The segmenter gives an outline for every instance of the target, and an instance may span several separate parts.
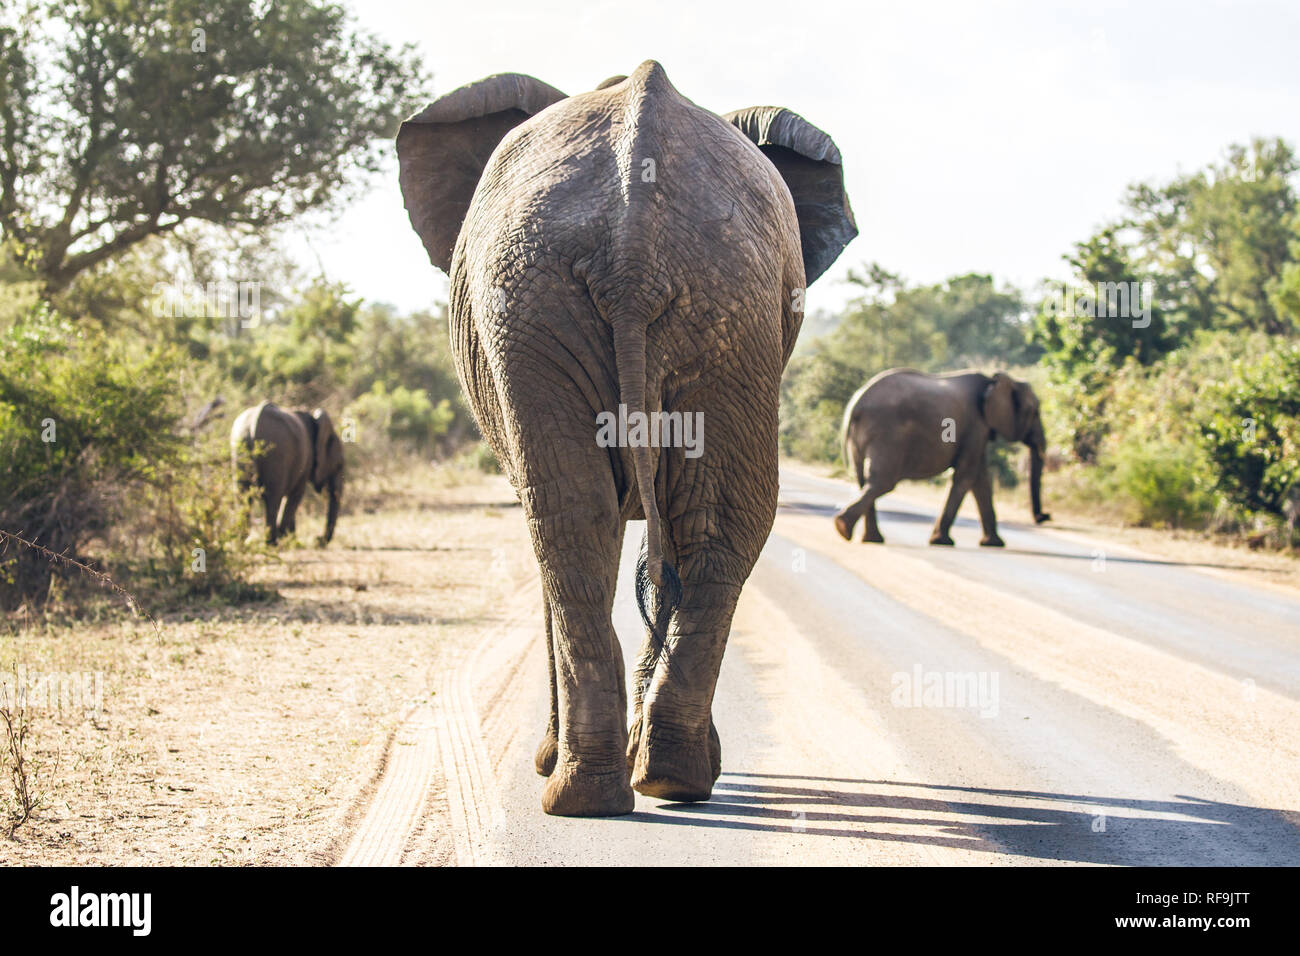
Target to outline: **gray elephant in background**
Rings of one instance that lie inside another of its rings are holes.
[[[673,801],[708,800],[721,768],[720,742],[710,716],[714,691],[736,602],[773,524],[778,494],[777,423],[780,379],[801,325],[805,287],[827,268],[857,231],[844,190],[840,154],[830,137],[788,109],[761,106],[721,115],[697,106],[676,90],[659,63],[646,61],[628,77],[612,77],[593,91],[570,95],[519,73],[493,76],[449,93],[403,124],[396,140],[404,204],[433,264],[450,276],[449,327],[460,382],[485,437],[502,463],[523,506],[543,584],[552,714],[535,765],[545,776],[543,810],[564,816],[610,816],[633,811],[633,791]],[[633,715],[629,731],[625,672],[611,615],[625,525],[644,517],[647,531],[636,589],[648,632],[633,679]],[[601,440],[598,423],[616,412],[639,422],[703,417],[702,454],[629,428],[618,441]]]
[[[890,369],[874,377],[850,399],[843,419],[842,438],[845,461],[855,475],[863,494],[835,516],[834,525],[840,536],[849,541],[858,518],[866,516],[863,541],[884,542],[877,523],[875,501],[902,480],[931,478],[952,467],[953,478],[947,502],[932,531],[931,545],[953,545],[949,532],[966,492],[974,491],[983,532],[982,546],[1002,547],[1004,543],[997,533],[987,452],[991,438],[1023,442],[1030,450],[1030,491],[1032,511],[1037,524],[1051,519],[1041,509],[1041,476],[1046,443],[1037,397],[1029,385],[1002,372],[990,376],[973,370],[935,375],[911,369]]]
[[[231,446],[238,488],[245,493],[253,487],[259,488],[265,509],[268,544],[275,544],[279,538],[296,530],[295,515],[309,481],[318,493],[327,491],[329,500],[325,531],[317,543],[322,546],[329,543],[333,535],[341,501],[344,465],[343,446],[328,414],[323,409],[288,411],[267,401],[243,411],[235,420],[231,434]],[[255,445],[262,452],[254,457]]]

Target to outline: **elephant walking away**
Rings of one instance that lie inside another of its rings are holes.
[[[857,520],[866,517],[862,541],[884,542],[877,523],[875,501],[902,480],[931,478],[952,467],[953,479],[947,501],[929,539],[932,545],[953,545],[949,532],[965,494],[972,491],[978,506],[983,535],[980,545],[998,547],[1004,544],[997,532],[987,454],[988,442],[994,438],[1023,442],[1030,450],[1030,491],[1032,511],[1037,524],[1051,519],[1041,509],[1041,476],[1046,443],[1037,397],[1029,385],[1000,372],[990,376],[973,370],[935,375],[908,369],[892,369],[878,374],[852,397],[846,409],[842,431],[843,454],[863,494],[833,518],[839,536],[850,541]]]
[[[324,533],[316,542],[323,547],[332,539],[340,507],[343,484],[344,459],[342,443],[326,411],[288,411],[268,402],[244,410],[236,419],[230,437],[237,484],[242,493],[257,487],[265,508],[268,544],[274,544],[284,535],[294,533],[296,512],[309,482],[319,492],[328,492],[328,511]],[[261,452],[254,457],[255,447]]]
[[[449,326],[459,379],[481,429],[513,484],[527,519],[544,592],[552,708],[535,764],[544,775],[543,810],[559,815],[604,816],[631,812],[634,792],[675,801],[707,800],[720,770],[721,749],[710,715],[714,690],[736,601],[772,526],[777,500],[777,419],[779,380],[800,328],[805,287],[827,268],[857,231],[844,190],[840,154],[829,136],[789,110],[762,106],[720,116],[682,97],[658,63],[651,61],[574,97],[519,73],[494,76],[452,91],[403,124],[396,140],[404,204],[433,264],[450,275]],[[637,593],[648,632],[633,678],[633,725],[627,726],[627,686],[611,614],[625,522],[645,518],[647,530]],[[698,413],[705,428],[697,448],[648,436],[640,423],[682,421]],[[601,440],[601,420],[619,420],[618,440]]]

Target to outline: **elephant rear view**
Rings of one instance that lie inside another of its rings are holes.
[[[721,116],[690,103],[672,86],[660,64],[648,60],[629,76],[610,78],[596,90],[569,97],[532,77],[505,73],[446,94],[402,125],[397,142],[404,202],[433,264],[450,276],[449,326],[459,378],[485,438],[495,450],[523,505],[543,583],[552,706],[536,765],[544,775],[543,809],[562,815],[615,815],[633,810],[633,790],[671,800],[707,800],[720,769],[720,744],[710,716],[713,693],[736,600],[771,528],[777,500],[777,418],[779,379],[799,331],[805,285],[823,272],[857,231],[843,188],[840,156],[831,138],[788,110],[764,106]],[[628,732],[625,677],[611,614],[625,524],[642,517],[647,529],[637,592],[648,631],[633,681],[634,716]]]
[[[326,545],[332,538],[341,502],[344,462],[342,444],[327,413],[320,409],[313,411],[287,411],[267,401],[241,412],[232,426],[231,444],[237,484],[242,492],[257,487],[266,513],[267,543],[274,544],[282,537],[296,531],[296,512],[309,482],[318,492],[327,491],[329,500],[325,531],[317,543]]]
[[[1046,444],[1037,397],[1030,386],[1001,372],[991,375],[970,371],[934,375],[910,369],[892,369],[878,374],[851,398],[846,408],[841,437],[845,459],[863,494],[835,517],[834,525],[839,535],[849,541],[858,518],[866,518],[862,541],[884,542],[877,522],[875,501],[902,480],[931,478],[952,467],[953,480],[945,507],[937,520],[929,542],[935,545],[953,545],[949,532],[965,493],[972,491],[978,505],[983,534],[981,545],[999,547],[1004,544],[997,532],[987,454],[988,443],[993,437],[1022,442],[1029,447],[1031,508],[1036,522],[1042,523],[1051,517],[1041,511],[1041,476]]]

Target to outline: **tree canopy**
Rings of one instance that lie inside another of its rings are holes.
[[[263,229],[345,199],[357,175],[380,169],[383,144],[428,85],[411,49],[396,50],[356,26],[341,6],[309,0],[130,0],[29,0],[5,5],[0,24],[0,229],[14,256],[39,277],[48,292],[62,290],[79,274],[151,236],[166,234],[190,220]]]

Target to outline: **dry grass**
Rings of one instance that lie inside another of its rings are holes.
[[[46,806],[10,841],[0,841],[0,864],[283,864],[331,862],[351,804],[365,787],[391,732],[407,707],[429,693],[436,671],[455,660],[502,615],[504,598],[532,565],[531,549],[509,486],[503,479],[458,470],[421,468],[356,482],[333,544],[322,551],[290,545],[257,567],[258,582],[281,593],[278,601],[235,608],[200,607],[164,618],[160,634],[146,623],[129,619],[97,624],[47,622],[0,637],[0,666],[15,664],[30,673],[103,672],[105,704],[100,714],[42,712],[38,735],[30,740],[42,761],[58,760],[58,772],[46,780]],[[312,540],[320,507],[299,518],[300,536]]]

